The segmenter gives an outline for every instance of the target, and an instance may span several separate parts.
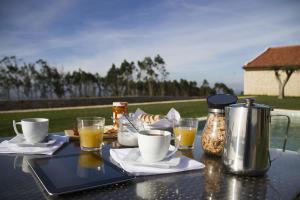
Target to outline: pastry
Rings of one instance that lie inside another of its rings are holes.
[[[159,115],[146,114],[142,114],[137,118],[144,122],[150,124],[154,123],[155,122],[160,120],[161,118],[161,116]]]

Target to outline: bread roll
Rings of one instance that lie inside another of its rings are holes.
[[[141,114],[138,118],[142,121],[146,123],[151,124],[155,122],[160,120],[161,119],[160,115],[145,114]]]
[[[154,121],[159,121],[161,119],[160,115],[155,115],[154,117]]]

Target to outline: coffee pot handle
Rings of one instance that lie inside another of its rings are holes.
[[[287,115],[278,114],[276,115],[271,115],[271,117],[286,117],[287,119],[287,125],[285,131],[284,140],[282,150],[284,153],[286,146],[286,144],[288,139],[288,135],[290,124],[291,121],[289,116]]]
[[[286,145],[288,138],[288,133],[290,125],[290,121],[291,121],[289,116],[287,115],[278,114],[276,115],[271,115],[271,117],[286,117],[287,119],[287,124],[286,128],[285,133],[284,141],[282,149],[283,153],[285,151]],[[271,167],[271,163],[277,159],[279,157],[276,157],[272,159],[271,160],[270,152],[270,150],[268,154],[269,160],[270,165]]]
[[[169,158],[174,155],[177,151],[180,145],[181,139],[181,134],[180,134],[176,137],[177,136],[172,136],[171,140],[175,140],[175,149],[167,154],[165,158]],[[177,138],[177,143],[176,141]]]

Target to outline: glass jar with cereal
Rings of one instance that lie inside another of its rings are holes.
[[[237,97],[233,95],[225,94],[217,94],[219,95],[214,95],[210,96],[207,98],[208,108],[208,115],[206,123],[201,136],[201,145],[205,153],[211,155],[217,156],[221,156],[223,152],[225,139],[225,133],[226,129],[225,124],[225,106],[236,103],[237,99]]]

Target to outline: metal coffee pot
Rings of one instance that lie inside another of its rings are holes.
[[[268,170],[271,165],[271,161],[269,151],[269,124],[271,120],[271,117],[270,113],[272,109],[270,106],[254,103],[255,99],[247,98],[244,103],[233,104],[226,107],[225,106],[226,129],[226,136],[224,150],[222,157],[222,161],[226,170],[232,173],[252,176],[263,175]],[[288,127],[290,120],[288,119]],[[285,147],[286,140],[283,147]],[[286,134],[286,138],[287,140],[287,132]]]

